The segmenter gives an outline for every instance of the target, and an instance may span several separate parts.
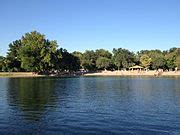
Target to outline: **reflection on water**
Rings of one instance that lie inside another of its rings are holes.
[[[44,80],[44,78],[30,78],[32,79],[26,78],[10,78],[7,83],[8,97],[8,101],[10,106],[16,106],[24,113],[23,115],[26,119],[31,120],[38,120],[38,119],[45,109],[46,106],[55,100],[56,96],[54,92],[55,88],[54,90],[55,81],[53,80]]]
[[[0,134],[62,134],[66,133],[71,134],[152,134],[180,134],[180,78],[153,78],[107,77],[80,77],[78,78],[0,78]]]

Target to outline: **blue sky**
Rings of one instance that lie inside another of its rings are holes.
[[[14,40],[19,39],[24,33],[36,30],[46,35],[46,38],[58,41],[59,46],[64,48],[71,52],[76,50],[79,51],[83,51],[87,49],[93,49],[93,50],[101,48],[107,49],[111,51],[114,48],[118,48],[120,47],[128,49],[135,52],[144,49],[158,49],[165,50],[174,47],[180,47],[180,0],[0,0],[0,55],[5,55],[8,48],[8,44]]]

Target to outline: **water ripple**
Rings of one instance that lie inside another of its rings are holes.
[[[148,135],[157,134],[180,134],[180,108],[177,106],[180,106],[180,79],[168,78],[137,78],[123,77],[125,78],[117,77],[81,77],[79,78],[0,78],[0,134],[101,134],[144,134]]]

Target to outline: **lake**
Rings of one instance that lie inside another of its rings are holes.
[[[158,134],[180,134],[180,78],[176,77],[162,77],[158,78],[148,77],[90,77],[64,78],[50,78],[0,78],[0,134],[78,134],[143,134],[147,135]]]

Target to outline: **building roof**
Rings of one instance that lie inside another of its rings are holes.
[[[132,69],[142,69],[144,68],[138,65],[136,65],[129,68]]]

